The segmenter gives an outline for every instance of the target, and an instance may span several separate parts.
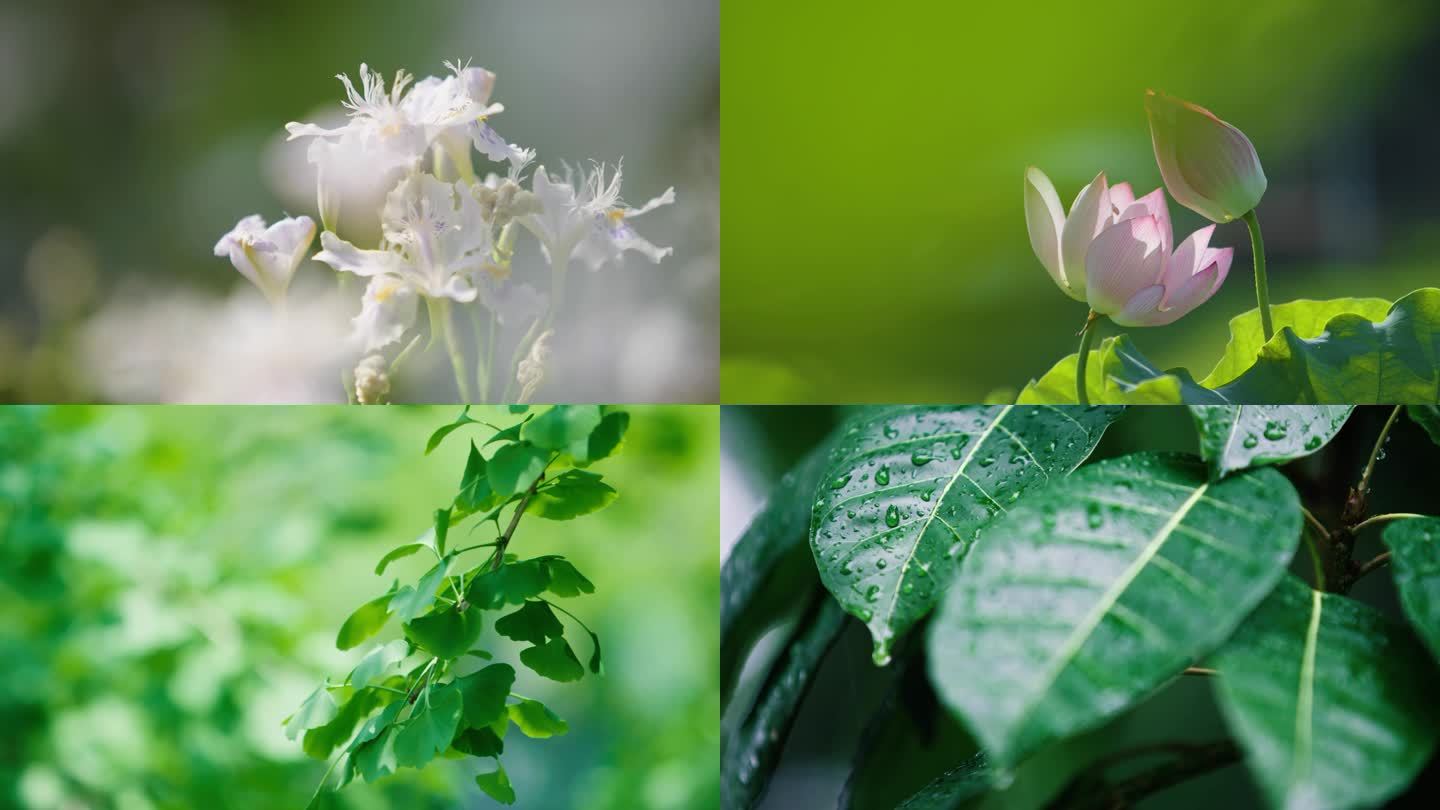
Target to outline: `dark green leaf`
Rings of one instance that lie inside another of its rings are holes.
[[[488,474],[490,485],[496,495],[504,497],[527,490],[542,474],[550,458],[549,451],[524,442],[502,446],[488,462]]]
[[[1212,483],[1199,460],[1144,452],[1090,465],[1030,496],[983,530],[947,591],[942,608],[928,630],[930,678],[942,700],[965,721],[996,765],[1007,769],[1044,744],[1096,726],[1135,703],[1219,645],[1281,578],[1297,546],[1302,521],[1298,496],[1285,477],[1269,468],[1254,469]]]
[[[309,729],[303,737],[303,749],[307,755],[317,759],[327,759],[335,749],[348,740],[362,721],[391,696],[379,689],[360,689],[341,705],[336,717],[324,725]]]
[[[473,727],[488,726],[506,715],[506,702],[515,679],[515,670],[507,664],[492,664],[470,675],[455,680],[463,698],[465,724]]]
[[[372,684],[405,659],[409,653],[409,646],[405,641],[397,639],[382,645],[378,645],[363,657],[354,668],[349,677],[349,684],[356,689],[362,689]]]
[[[457,417],[455,421],[434,431],[427,442],[425,450],[426,455],[430,454],[446,437],[456,430],[468,424],[479,424],[468,416],[468,404]]]
[[[527,508],[527,512],[543,518],[554,520],[568,520],[600,510],[611,503],[617,496],[616,491],[602,481],[599,475],[580,470],[569,470],[554,478],[552,484],[546,486],[532,497]]]
[[[475,781],[482,791],[496,801],[506,805],[513,805],[517,797],[504,769],[497,760],[496,771],[478,774]]]
[[[507,406],[509,414],[525,414],[529,409],[530,405],[516,404],[511,404]]]
[[[503,740],[490,728],[472,728],[463,729],[452,742],[452,747],[457,751],[471,756],[484,757],[497,757],[503,754]]]
[[[1434,443],[1440,446],[1440,406],[1426,405],[1410,405],[1407,409],[1409,416],[1424,429]]]
[[[977,753],[969,759],[937,778],[898,806],[896,810],[950,810],[969,800],[983,795],[991,789],[994,777],[987,764],[983,754]]]
[[[450,560],[447,556],[426,573],[415,586],[405,586],[399,589],[390,601],[389,610],[403,622],[409,622],[429,609],[434,603],[437,591],[445,582]]]
[[[453,659],[464,655],[478,639],[483,629],[482,611],[472,605],[462,612],[451,606],[442,606],[440,610],[418,617],[405,625],[405,632],[408,638],[418,646],[441,658]]]
[[[322,685],[309,695],[296,712],[287,719],[284,726],[285,732],[288,739],[294,740],[304,731],[327,724],[336,717],[338,710],[337,704],[326,683]]]
[[[822,581],[846,610],[866,623],[874,640],[874,660],[886,664],[893,639],[931,611],[945,582],[978,528],[1008,509],[1025,493],[1067,473],[1087,457],[1119,410],[1112,408],[1017,408],[1013,406],[899,407],[865,408],[840,428],[839,444],[817,489],[810,539]]]
[[[824,441],[782,476],[763,506],[731,548],[721,568],[721,689],[726,701],[748,653],[759,638],[788,610],[802,603],[810,582],[818,576],[813,558],[805,547],[816,486],[828,463],[830,448]]]
[[[398,700],[385,706],[380,712],[366,720],[350,744],[348,750],[353,752],[369,742],[375,739],[385,730],[390,727],[396,718],[408,703],[402,700]]]
[[[610,411],[604,415],[600,423],[589,436],[571,443],[568,448],[568,453],[577,465],[584,466],[611,456],[619,449],[629,425],[630,418],[628,413],[623,411]]]
[[[524,699],[508,707],[509,719],[529,738],[547,738],[568,733],[568,724],[541,702],[528,699]]]
[[[438,554],[443,557],[446,553],[446,541],[450,524],[451,510],[447,508],[434,510],[434,538],[435,548]]]
[[[594,585],[568,561],[558,556],[549,556],[536,559],[543,561],[543,566],[549,577],[548,591],[562,597],[573,597],[594,592]]]
[[[363,605],[348,617],[342,625],[337,635],[336,645],[339,650],[346,650],[354,648],[382,629],[388,619],[390,603],[395,593],[388,593]]]
[[[1392,564],[1395,582],[1405,614],[1436,658],[1440,661],[1440,519],[1427,517],[1400,520],[1386,527],[1382,537],[1392,553]]]
[[[1372,608],[1345,597],[1314,591],[1296,578],[1287,576],[1214,659],[1221,675],[1213,681],[1222,713],[1247,755],[1247,760],[1272,806],[1291,808],[1376,807],[1406,787],[1432,755],[1440,725],[1432,695],[1434,666],[1411,637]]]
[[[390,563],[430,548],[429,544],[424,542],[414,542],[397,547],[388,552],[376,565],[374,572],[377,576],[382,575]]]
[[[759,693],[760,697],[738,732],[722,739],[721,772],[721,807],[730,810],[753,807],[764,793],[796,715],[821,663],[843,627],[845,615],[836,602],[817,590],[806,616],[800,621],[780,660],[769,672]]]
[[[543,557],[529,560],[508,563],[497,569],[483,572],[472,580],[466,591],[466,598],[470,603],[487,610],[497,609],[507,604],[521,605],[543,593],[550,584],[550,574]]]
[[[489,480],[487,462],[472,441],[466,466],[454,505],[463,516],[495,508],[505,501],[504,497],[494,493]]]
[[[583,675],[584,669],[569,644],[563,637],[553,639],[543,644],[521,650],[520,659],[523,664],[541,676],[561,682],[568,682],[579,680]]]
[[[415,701],[413,714],[398,730],[394,748],[397,762],[400,766],[421,767],[448,748],[455,736],[462,711],[462,701],[460,691],[452,684],[429,687],[428,694]]]
[[[1194,405],[1190,406],[1199,433],[1201,455],[1209,464],[1213,477],[1220,478],[1230,472],[1264,464],[1282,463],[1311,454],[1329,442],[1346,422],[1354,406],[1346,405],[1320,406],[1271,405]]]
[[[540,645],[553,638],[562,637],[565,630],[547,603],[539,601],[531,601],[524,604],[520,609],[497,620],[495,624],[496,631],[501,635],[514,640],[536,645]]]
[[[535,446],[554,451],[563,451],[576,441],[587,439],[602,422],[600,405],[556,405],[531,420],[524,426],[523,437]]]

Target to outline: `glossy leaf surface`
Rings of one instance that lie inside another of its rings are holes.
[[[1191,405],[1190,409],[1199,432],[1201,454],[1210,467],[1213,477],[1219,478],[1231,472],[1254,466],[1287,462],[1316,452],[1333,438],[1348,419],[1353,407],[1348,405],[1320,406],[1264,405]]]
[[[1429,758],[1440,728],[1431,699],[1434,665],[1408,635],[1372,608],[1343,596],[1315,591],[1296,578],[1287,576],[1214,659],[1222,675],[1214,680],[1219,704],[1271,806],[1279,808],[1352,808],[1377,806],[1409,784]]]
[[[1402,519],[1387,526],[1383,534],[1384,542],[1391,551],[1394,578],[1404,612],[1432,653],[1440,662],[1440,518]]]
[[[942,700],[965,721],[998,768],[1009,768],[1044,744],[1096,726],[1130,706],[1218,646],[1280,579],[1298,543],[1301,521],[1298,497],[1288,480],[1272,469],[1251,470],[1212,484],[1202,463],[1187,457],[1141,453],[1091,464],[1020,502],[1008,515],[985,528],[950,586],[928,636],[930,678]]]
[[[892,641],[932,609],[940,590],[981,526],[1012,508],[1028,492],[1066,474],[1087,457],[1119,410],[1111,408],[1018,408],[1013,406],[901,407],[866,408],[844,426],[817,489],[811,527],[811,546],[824,584],[846,610],[866,623],[874,640],[874,659],[886,664]]]

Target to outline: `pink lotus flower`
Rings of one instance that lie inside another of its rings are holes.
[[[1217,223],[1224,223],[1242,217],[1257,206],[1267,187],[1267,182],[1254,146],[1241,131],[1204,108],[1174,97],[1147,90],[1146,107],[1156,159],[1166,187],[1177,202]]]
[[[1214,224],[1195,232],[1177,247],[1173,247],[1171,221],[1162,188],[1136,199],[1128,182],[1108,187],[1103,172],[1081,191],[1066,218],[1052,183],[1040,170],[1031,167],[1026,174],[1026,213],[1032,248],[1062,291],[1123,326],[1157,326],[1172,323],[1210,298],[1222,283],[1232,263],[1233,249],[1208,247]]]

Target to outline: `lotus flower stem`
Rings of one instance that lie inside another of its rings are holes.
[[[1077,385],[1077,403],[1084,406],[1089,404],[1086,388],[1086,369],[1090,347],[1093,341],[1096,325],[1101,317],[1092,309],[1080,334],[1081,337],[1076,369]]]
[[[1253,209],[1243,216],[1251,237],[1257,300],[1264,338],[1268,342],[1274,335],[1273,322],[1270,309],[1263,240],[1255,210]]]

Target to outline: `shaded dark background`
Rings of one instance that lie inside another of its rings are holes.
[[[722,142],[727,193],[746,200],[728,207],[722,304],[722,396],[727,403],[973,402],[1000,388],[1015,391],[1074,349],[1086,308],[1059,292],[1030,250],[1023,217],[1022,178],[1026,165],[1038,165],[1052,178],[1066,207],[1100,169],[1144,192],[1159,186],[1142,95],[1151,86],[1196,101],[1242,129],[1256,145],[1270,184],[1257,212],[1266,238],[1272,301],[1355,296],[1393,299],[1416,288],[1440,284],[1440,157],[1435,149],[1437,77],[1440,73],[1440,5],[1416,0],[1378,5],[1330,0],[1212,0],[1202,3],[896,3],[880,11],[865,4],[775,4],[738,0],[726,4]],[[1230,317],[1255,306],[1248,237],[1242,223],[1219,226],[1211,244],[1237,247],[1231,277],[1214,299],[1170,327],[1129,330],[1139,347],[1162,368],[1185,366],[1202,377],[1219,358]],[[1181,238],[1206,222],[1171,202],[1175,228]]]
[[[849,786],[855,810],[891,808],[946,770],[961,763],[977,749],[967,732],[937,702],[919,655],[898,655],[892,667],[878,669],[871,660],[871,640],[862,624],[847,617],[846,627],[814,676],[761,808],[832,807],[855,769],[856,754],[868,730],[875,753]],[[1019,771],[1015,788],[964,807],[998,810],[1039,807],[1074,774],[1103,753],[1159,741],[1209,742],[1227,735],[1207,678],[1181,678],[1096,731],[1047,750],[1040,765]],[[721,518],[722,560],[783,474],[845,416],[847,407],[722,407]],[[1281,467],[1309,509],[1325,524],[1336,526],[1348,487],[1356,483],[1390,409],[1363,405],[1332,442],[1316,454]],[[1423,430],[1402,414],[1374,472],[1371,512],[1434,512],[1435,463],[1440,451]],[[1145,450],[1199,453],[1190,412],[1183,407],[1133,406],[1108,430],[1088,462]],[[1244,765],[1232,765],[1153,796],[1135,806],[1142,808],[1260,807],[1264,805]],[[776,613],[776,625],[757,645],[746,663],[736,695],[754,688],[785,639],[794,615]],[[1388,568],[1359,582],[1350,594],[1404,623]],[[1392,807],[1420,807],[1440,784],[1440,758],[1436,756],[1407,793],[1392,802]],[[784,568],[778,575],[794,579],[780,587],[802,595],[819,584],[808,549],[803,549],[807,565]],[[1355,559],[1366,560],[1383,550],[1377,530],[1366,530],[1356,547]],[[1312,575],[1308,556],[1300,552],[1291,571],[1309,582]],[[727,710],[723,727],[728,731],[736,713]],[[871,726],[878,716],[889,722]]]
[[[119,395],[95,372],[127,349],[85,341],[85,326],[108,307],[134,322],[133,346],[182,341],[155,321],[179,319],[165,304],[181,295],[180,313],[216,303],[245,283],[211,248],[243,215],[260,212],[272,223],[283,212],[316,215],[302,141],[284,147],[284,123],[337,112],[343,89],[333,76],[367,63],[390,77],[398,67],[420,76],[446,74],[443,59],[469,59],[498,73],[495,98],[508,108],[494,123],[507,139],[538,150],[543,164],[625,160],[625,197],[637,205],[675,185],[679,202],[644,218],[638,230],[676,253],[658,267],[634,258],[598,274],[572,270],[567,310],[575,325],[560,337],[549,398],[714,401],[718,328],[718,3],[713,0],[662,0],[497,2],[360,0],[332,3],[267,0],[0,0],[0,308],[0,400],[108,399]],[[544,289],[549,275],[532,240],[524,239],[516,276]],[[148,400],[181,400],[196,387],[157,379]],[[296,283],[333,284],[328,268],[310,263],[297,274]],[[342,322],[358,309],[358,290],[340,312]],[[343,395],[338,383],[323,390],[331,398]]]

